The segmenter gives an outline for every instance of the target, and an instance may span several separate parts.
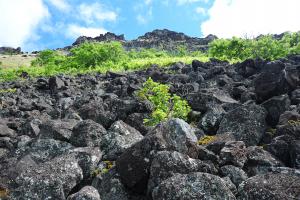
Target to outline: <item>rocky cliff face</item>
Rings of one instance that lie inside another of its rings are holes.
[[[300,88],[300,55],[273,62],[268,62],[261,60],[247,60],[242,63],[232,65],[215,60],[205,63],[194,60],[191,65],[177,63],[166,68],[151,67],[145,70],[121,74],[110,72],[100,75],[59,76],[0,83],[0,89],[16,88],[16,93],[0,93],[0,198],[17,200],[22,199],[34,199],[77,200],[81,199],[106,200],[151,199],[156,200],[209,199],[254,199],[263,200],[300,199]],[[187,99],[193,110],[187,123],[179,119],[171,119],[155,127],[145,127],[142,121],[152,111],[147,103],[136,98],[135,93],[149,76],[154,80],[171,85],[171,91]],[[141,38],[146,41],[156,37],[150,34]],[[181,40],[185,37],[180,34],[175,37]]]
[[[178,46],[182,45],[186,46],[188,50],[192,51],[199,50],[206,50],[208,46],[208,43],[217,38],[216,36],[212,35],[208,35],[207,37],[203,38],[190,37],[184,34],[185,33],[180,33],[172,31],[165,29],[161,30],[156,30],[147,33],[143,36],[141,36],[134,40],[125,40],[124,35],[116,35],[112,33],[107,33],[94,38],[82,36],[77,39],[72,45],[78,45],[86,41],[102,42],[105,41],[117,41],[122,42],[125,48],[129,50],[131,49],[150,48],[158,48],[170,51],[175,50]]]

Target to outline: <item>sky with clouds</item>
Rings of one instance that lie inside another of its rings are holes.
[[[300,31],[300,0],[83,0],[0,0],[0,25],[1,29],[0,34],[0,46],[9,46],[16,47],[21,46],[23,50],[27,51],[63,47],[72,44],[77,37],[82,35],[95,37],[108,31],[118,34],[125,34],[125,39],[133,39],[155,29],[161,29],[165,28],[176,31],[185,33],[190,36],[203,37],[209,34],[214,34],[220,37],[228,38],[233,36],[248,37],[253,37],[260,34],[277,33],[281,33],[287,31]]]

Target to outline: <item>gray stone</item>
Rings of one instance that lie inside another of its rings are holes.
[[[264,108],[258,105],[244,105],[246,106],[241,106],[231,111],[224,116],[221,122],[219,127],[218,134],[229,133],[233,134],[237,140],[242,141],[248,146],[253,145],[257,145],[260,141],[264,133],[266,124],[265,123],[266,112]]]
[[[232,200],[236,199],[235,197],[228,187],[226,182],[219,177],[214,175],[209,174],[205,173],[197,172],[196,173],[184,174],[176,174],[162,182],[159,186],[155,188],[152,194],[152,198],[156,200],[193,200],[204,199],[225,200]]]

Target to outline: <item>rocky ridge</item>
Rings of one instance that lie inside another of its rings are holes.
[[[208,43],[217,38],[217,37],[213,35],[209,35],[204,38],[191,37],[184,34],[185,33],[180,33],[166,29],[157,29],[133,40],[126,40],[124,35],[117,35],[113,33],[107,32],[109,33],[102,34],[94,38],[90,37],[82,36],[76,39],[72,46],[80,45],[82,43],[87,41],[98,42],[117,41],[122,43],[125,49],[129,50],[131,49],[152,48],[161,49],[169,51],[176,50],[179,46],[183,45],[187,47],[187,50],[191,51],[200,50],[205,51],[208,47]],[[72,47],[67,47],[70,48]]]
[[[165,68],[153,66],[146,70],[124,73],[107,72],[106,74],[69,76],[62,75],[46,78],[0,83],[0,89],[16,88],[16,92],[0,94],[0,199],[30,199],[81,200],[85,199],[98,200],[117,200],[142,199],[149,200],[216,199],[259,200],[280,199],[292,200],[300,198],[300,68],[300,56],[296,55],[276,61],[249,60],[233,65],[213,59],[206,64],[196,60],[190,65],[177,63]],[[171,91],[187,99],[192,109],[188,122],[178,119],[171,119],[154,127],[145,127],[142,121],[151,111],[149,104],[138,99],[134,94],[149,77],[158,82],[171,84]]]

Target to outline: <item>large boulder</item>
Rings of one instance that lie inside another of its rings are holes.
[[[221,149],[220,156],[221,164],[224,165],[233,165],[242,168],[244,165],[247,159],[246,152],[246,147],[244,142],[240,141],[232,141],[230,142],[226,142],[224,147]]]
[[[221,104],[219,105],[226,104],[237,104],[238,102],[232,98],[225,92],[221,90],[210,90],[206,91],[194,93],[191,93],[186,96],[188,102],[192,109],[197,111],[206,112],[209,108],[213,107],[217,104]]]
[[[203,172],[207,173],[216,174],[217,170],[211,162],[207,162],[195,159],[193,159],[188,156],[177,152],[161,151],[154,158],[151,165],[150,172],[150,176],[148,184],[148,193],[151,194],[152,190],[166,179],[172,176],[176,173],[187,174],[191,172]]]
[[[264,150],[260,147],[256,146],[252,146],[247,148],[247,161],[244,166],[245,171],[246,171],[249,176],[254,176],[258,174],[263,174],[267,172],[268,172],[269,168],[276,167],[280,167],[284,166],[283,163],[278,160],[274,157],[268,152]]]
[[[237,187],[244,181],[248,178],[247,174],[241,169],[232,165],[226,165],[222,167],[221,166],[220,171],[222,176],[229,177],[233,184]]]
[[[290,87],[288,83],[285,78],[286,74],[285,69],[285,65],[283,62],[279,61],[274,61],[268,63],[264,66],[260,75],[256,78],[254,82],[255,92],[257,95],[258,101],[263,101],[268,99],[274,96],[277,96],[289,92]]]
[[[291,166],[295,168],[300,169],[300,140],[296,140],[292,142],[290,150],[291,164]]]
[[[293,174],[269,173],[265,173],[267,174],[258,175],[250,178],[245,181],[239,186],[238,191],[238,199],[241,200],[249,199],[262,200],[280,200],[284,199],[288,200],[299,199],[300,197],[300,177]]]
[[[57,120],[48,120],[40,124],[39,129],[40,129],[39,134],[39,138],[44,139],[52,139],[69,142],[70,138],[71,138],[72,132],[73,127],[77,124],[77,121],[75,120],[63,120],[65,121]]]
[[[236,199],[230,190],[226,185],[225,181],[219,177],[211,174],[196,172],[197,173],[181,174],[176,174],[162,182],[159,186],[155,188],[152,194],[152,198],[156,200],[179,200],[186,199],[193,200],[204,199],[227,200],[234,200]]]
[[[227,113],[223,118],[219,126],[217,134],[229,133],[233,134],[236,140],[243,141],[247,146],[252,145],[257,145],[260,141],[264,133],[266,124],[265,123],[266,112],[263,107],[256,105],[253,104],[249,105],[241,106]]]
[[[100,197],[99,193],[98,192],[94,187],[90,186],[86,186],[84,187],[78,192],[69,196],[67,199],[68,200],[101,200]]]
[[[277,125],[278,121],[279,121],[280,115],[289,109],[291,103],[288,95],[280,95],[282,96],[277,96],[273,97],[262,103],[262,106],[266,109],[267,113],[267,115],[266,120],[269,125],[273,126]]]
[[[109,130],[108,130],[107,134],[104,135],[101,142],[101,148],[104,152],[104,157],[102,157],[106,160],[116,160],[124,151],[126,149],[133,145],[134,143],[138,142],[143,139],[143,135],[138,131],[132,127],[120,120],[113,123]]]
[[[210,134],[215,134],[215,133],[218,129],[223,116],[224,116],[226,112],[225,111],[220,105],[216,105],[212,107],[203,115],[203,116],[199,122],[199,127],[203,129],[206,132]]]
[[[18,200],[19,199],[48,199],[65,200],[70,191],[83,179],[83,173],[74,155],[68,155],[66,156],[58,157],[50,161],[44,163],[36,167],[29,168],[18,176],[15,181],[18,186],[16,190],[12,192],[12,199]]]
[[[85,120],[80,122],[73,128],[73,132],[70,138],[70,142],[75,146],[80,147],[85,147],[89,146],[91,147],[100,146],[103,135],[107,133],[105,128],[101,125],[97,123],[92,120]]]
[[[157,151],[168,150],[172,150],[177,151],[181,153],[189,155],[192,157],[197,157],[197,138],[195,134],[193,129],[187,123],[182,120],[178,119],[172,119],[159,125],[140,141],[135,144],[131,147],[124,151],[124,153],[118,158],[116,163],[117,171],[120,175],[121,180],[123,184],[137,192],[142,193],[146,191],[152,160],[155,155]]]

